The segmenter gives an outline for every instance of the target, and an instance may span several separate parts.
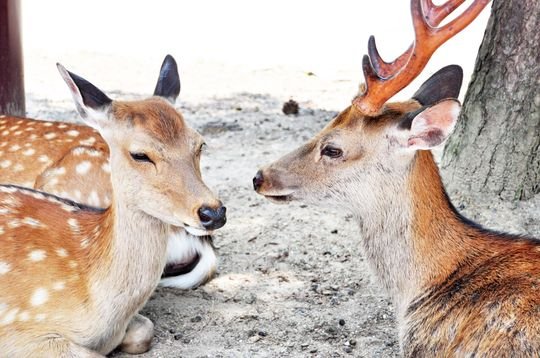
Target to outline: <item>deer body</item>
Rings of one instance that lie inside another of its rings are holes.
[[[88,126],[62,122],[45,121],[15,117],[0,117],[0,182],[13,184],[36,189],[94,207],[108,207],[111,203],[112,191],[110,177],[109,148],[97,130]],[[167,262],[160,285],[187,289],[196,287],[210,278],[215,272],[217,259],[210,237],[200,237],[192,235],[182,228],[173,228],[169,237]]]
[[[270,200],[281,203],[297,200],[318,204],[323,200],[353,214],[359,224],[360,240],[369,264],[378,280],[394,301],[402,351],[405,357],[508,357],[540,355],[540,240],[495,232],[484,229],[461,216],[449,201],[430,150],[443,144],[451,133],[458,118],[460,105],[457,99],[462,80],[462,70],[457,66],[448,66],[440,70],[425,82],[410,100],[402,103],[384,103],[418,75],[437,45],[449,38],[448,32],[457,33],[479,13],[488,1],[477,0],[460,16],[441,28],[432,28],[464,1],[454,0],[436,7],[430,0],[411,0],[416,42],[392,64],[380,60],[372,39],[369,46],[370,56],[363,58],[367,86],[353,101],[353,105],[342,112],[308,143],[261,169],[253,179],[254,189]]]
[[[146,100],[127,102],[113,101],[89,82],[59,66],[59,70],[70,90],[83,120],[98,130],[108,145],[111,170],[111,204],[106,210],[89,207],[45,193],[10,185],[0,186],[0,309],[0,352],[11,357],[44,356],[75,357],[97,357],[107,354],[119,345],[128,353],[141,353],[149,349],[154,325],[146,318],[137,314],[157,285],[167,258],[167,241],[172,228],[184,228],[205,235],[225,224],[225,209],[202,181],[199,166],[202,137],[186,125],[181,115],[168,102],[179,94],[179,82],[175,60],[170,56],[166,56],[154,96]]]
[[[9,337],[11,332],[25,332],[22,338],[0,339],[0,351],[10,356],[34,356],[41,352],[39,345],[33,346],[27,342],[28,336],[45,337],[49,335],[57,335],[77,344],[104,354],[118,346],[125,334],[126,328],[132,317],[144,304],[156,286],[165,263],[168,228],[160,221],[129,209],[129,205],[114,203],[108,210],[97,210],[83,207],[47,194],[13,186],[2,185],[0,189],[0,202],[5,213],[2,218],[3,233],[0,237],[3,249],[0,258],[5,270],[0,281],[2,288],[1,300],[3,310],[0,337]],[[15,274],[25,272],[24,280]],[[21,257],[16,262],[11,260],[15,257]],[[31,237],[33,241],[20,240]],[[117,194],[122,203],[123,196]]]

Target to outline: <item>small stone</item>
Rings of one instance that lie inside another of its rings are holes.
[[[183,342],[185,344],[189,344],[190,343],[190,339],[184,339]]]
[[[331,234],[336,234],[339,232],[337,231],[339,230],[335,229],[331,231]]]
[[[258,335],[262,337],[266,337],[267,335],[268,334],[264,331],[260,331],[259,330]]]
[[[317,353],[318,350],[316,349],[312,349],[308,352],[311,353]]]
[[[200,322],[202,319],[202,317],[198,315],[199,316],[194,316],[196,317],[191,318],[191,322]]]
[[[349,344],[352,346],[356,346],[357,343],[355,339],[351,339],[350,341],[349,339]]]
[[[179,333],[176,334],[172,337],[176,340],[179,340],[183,338],[183,334]]]
[[[298,115],[299,111],[299,106],[297,102],[291,99],[289,101],[285,102],[282,108],[283,113],[287,115]]]
[[[352,353],[353,349],[350,347],[345,347],[344,350],[346,353]]]
[[[345,320],[343,319],[339,319],[339,322],[338,322],[340,326],[344,326],[345,324]]]

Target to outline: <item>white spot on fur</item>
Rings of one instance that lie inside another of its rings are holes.
[[[67,220],[67,222],[70,227],[72,231],[79,232],[80,230],[79,222],[75,218],[71,218]]]
[[[3,275],[7,273],[11,270],[11,264],[8,263],[3,261],[0,261],[0,275]]]
[[[8,227],[13,228],[17,228],[21,226],[21,223],[19,219],[14,219],[8,222]]]
[[[44,250],[38,249],[30,252],[28,256],[29,260],[37,262],[40,261],[44,260],[46,257],[46,253]]]
[[[9,160],[5,160],[1,162],[0,163],[0,167],[5,169],[6,168],[7,168],[13,163]]]
[[[79,132],[76,130],[70,130],[65,133],[70,136],[75,137],[79,135]]]
[[[50,140],[54,139],[57,135],[58,134],[54,133],[50,132],[51,133],[46,133],[44,136],[45,139]]]
[[[22,222],[27,225],[33,227],[38,227],[42,226],[41,222],[33,218],[29,217],[25,217]]]
[[[16,172],[20,172],[24,170],[24,166],[21,164],[16,164],[13,168],[14,171]]]
[[[19,131],[16,131],[12,134],[16,136],[17,136],[23,133],[23,131],[21,130],[17,130]]]
[[[82,145],[91,145],[95,143],[96,141],[97,140],[93,137],[90,137],[84,140],[80,140],[82,141],[78,142]]]
[[[49,127],[53,125],[53,123],[49,122],[43,122],[43,126]]]
[[[60,248],[56,250],[57,255],[60,257],[67,257],[68,255],[68,254],[67,250],[63,248]]]
[[[0,226],[0,235],[4,234],[5,231],[4,230],[3,226]]]
[[[89,196],[88,199],[88,203],[89,205],[99,207],[101,203],[98,195],[96,191],[92,191]]]
[[[52,287],[53,287],[53,290],[58,291],[63,290],[65,287],[65,282],[63,281],[59,281],[55,283],[54,283]]]
[[[10,152],[15,152],[19,150],[20,148],[21,150],[21,146],[16,144],[17,145],[12,145],[9,149]]]
[[[46,302],[48,301],[49,295],[48,290],[45,289],[40,287],[35,290],[31,297],[31,298],[30,302],[32,306],[38,306],[42,305]]]
[[[13,323],[15,321],[19,308],[12,308],[14,309],[9,310],[4,316],[1,322],[2,325],[5,325]]]
[[[31,155],[35,154],[35,149],[31,148],[28,148],[30,149],[25,149],[27,150],[23,151],[23,155],[27,156],[31,156]]]
[[[70,268],[76,268],[78,265],[76,261],[71,260],[68,264]]]
[[[58,128],[63,129],[69,127],[65,124],[63,123],[61,124],[60,125],[59,123]]]
[[[19,321],[25,322],[29,320],[30,316],[28,312],[29,311],[24,311],[19,314]]]
[[[45,155],[41,155],[38,157],[38,161],[44,163],[46,163],[50,161],[49,157]]]
[[[81,247],[84,248],[88,247],[89,243],[88,238],[87,240],[86,238],[82,240],[81,243]]]
[[[90,169],[92,165],[89,161],[83,161],[76,166],[76,172],[81,175],[83,175],[87,173]]]

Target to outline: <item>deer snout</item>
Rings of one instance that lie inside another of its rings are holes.
[[[253,179],[253,187],[255,191],[258,191],[263,184],[264,182],[264,178],[262,170],[259,170]]]
[[[202,225],[205,229],[209,230],[213,230],[218,229],[224,226],[226,222],[226,207],[220,204],[218,208],[214,208],[207,206],[201,206],[198,210],[198,215]]]

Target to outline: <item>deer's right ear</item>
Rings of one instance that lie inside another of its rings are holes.
[[[100,90],[88,81],[77,75],[66,70],[61,64],[57,63],[57,67],[62,77],[68,86],[74,100],[76,107],[84,122],[90,126],[99,129],[100,127],[100,121],[108,119],[108,113],[112,100]]]

